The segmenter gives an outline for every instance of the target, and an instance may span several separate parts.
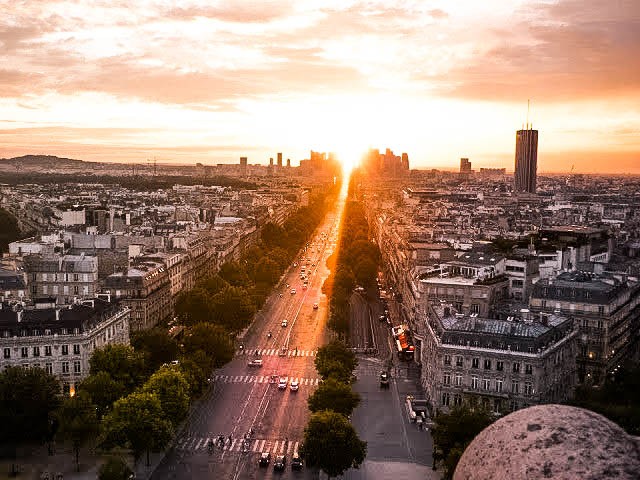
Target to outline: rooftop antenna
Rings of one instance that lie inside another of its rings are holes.
[[[530,99],[528,99],[527,106],[527,121],[526,126],[527,124],[527,129],[529,129],[529,117],[530,103]]]

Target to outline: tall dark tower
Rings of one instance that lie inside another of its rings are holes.
[[[538,137],[538,130],[534,130],[527,124],[528,129],[517,131],[516,138],[515,167],[515,191],[522,192],[535,193],[537,180],[537,159]]]

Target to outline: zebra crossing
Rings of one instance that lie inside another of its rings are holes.
[[[249,441],[249,451],[254,453],[261,452],[270,452],[273,454],[279,454],[294,455],[298,453],[299,442],[288,441],[287,439],[272,440],[268,439],[253,439]],[[215,441],[217,437],[213,435],[210,437],[182,437],[176,443],[175,449],[183,451],[206,451],[210,440]],[[242,439],[232,439],[231,443],[226,442],[222,448],[216,445],[215,451],[242,452]]]
[[[235,353],[237,357],[244,354],[246,355],[269,356],[280,356],[280,349],[245,349],[247,350],[238,349]],[[288,350],[286,356],[291,357],[312,357],[317,354],[317,350],[298,350],[294,349],[292,350]]]
[[[272,379],[272,375],[217,375],[213,377],[213,381],[220,383],[270,383],[270,379]],[[317,386],[321,379],[319,378],[310,378],[284,377],[278,376],[278,378],[287,378],[287,382],[298,380],[300,386]]]

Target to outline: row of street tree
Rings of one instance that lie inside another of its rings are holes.
[[[330,297],[329,312],[329,327],[341,335],[347,335],[350,327],[349,299],[356,285],[367,287],[372,286],[375,282],[381,258],[378,246],[369,240],[369,230],[363,203],[356,201],[347,201],[343,217],[337,251],[326,261],[331,272],[323,286],[323,292]]]
[[[322,382],[314,393],[307,399],[311,416],[304,432],[304,442],[300,452],[309,467],[319,467],[331,478],[340,475],[350,468],[358,468],[362,463],[366,455],[366,442],[360,440],[349,420],[351,414],[360,402],[360,396],[352,390],[352,384],[355,379],[353,372],[357,365],[356,355],[339,340],[335,340],[319,349],[315,358],[316,369],[322,378]]]

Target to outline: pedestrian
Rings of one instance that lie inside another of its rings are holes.
[[[232,438],[230,434],[228,437],[228,442],[230,446],[232,443]]]

